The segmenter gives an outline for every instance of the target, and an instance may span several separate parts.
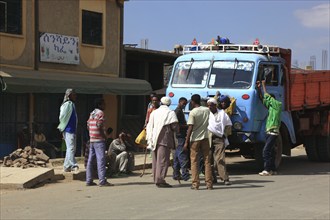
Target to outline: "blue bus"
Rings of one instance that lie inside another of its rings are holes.
[[[285,110],[285,74],[287,74],[287,66],[292,65],[281,56],[284,50],[291,56],[291,51],[274,46],[248,45],[230,45],[220,45],[215,48],[211,45],[200,46],[190,45],[183,47],[183,55],[177,58],[174,64],[169,83],[166,91],[166,95],[171,98],[172,103],[170,108],[175,109],[178,103],[179,97],[185,97],[188,101],[193,94],[198,94],[205,100],[210,97],[214,97],[217,91],[224,95],[228,95],[236,99],[236,107],[231,118],[233,125],[232,130],[232,134],[229,138],[230,144],[227,149],[239,149],[241,154],[248,158],[256,158],[260,165],[262,165],[262,149],[265,142],[265,124],[268,112],[259,97],[256,85],[256,81],[265,79],[266,83],[267,91],[275,95],[276,99],[283,103],[281,134],[276,143],[276,166],[280,164],[282,153],[290,155],[291,146],[284,147],[285,142],[296,143],[295,134],[292,121],[291,114]],[[184,112],[188,118],[191,106],[188,104]]]

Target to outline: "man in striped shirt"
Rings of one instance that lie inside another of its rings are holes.
[[[89,156],[88,159],[86,173],[86,186],[92,186],[97,184],[93,182],[93,161],[96,156],[98,174],[99,180],[99,186],[113,186],[113,184],[107,182],[105,174],[106,173],[105,160],[105,147],[106,149],[105,143],[106,137],[104,125],[105,120],[104,115],[105,104],[104,99],[100,98],[95,100],[95,108],[90,114],[90,116],[87,122],[87,129],[89,130],[90,142]]]

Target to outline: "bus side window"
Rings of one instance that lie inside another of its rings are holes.
[[[269,86],[278,86],[279,78],[279,69],[277,65],[266,65],[264,66],[263,75],[264,77],[262,78],[266,80],[266,85]]]
[[[264,74],[263,73],[264,69],[264,65],[260,64],[258,68],[258,72],[257,81],[262,81],[264,78]]]

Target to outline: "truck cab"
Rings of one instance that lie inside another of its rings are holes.
[[[281,117],[286,136],[285,138],[290,138],[291,143],[295,143],[295,136],[291,116],[286,110],[286,94],[286,82],[290,65],[290,61],[286,55],[282,56],[282,54],[292,53],[288,50],[282,49],[276,46],[246,45],[236,45],[231,44],[218,46],[206,45],[199,45],[196,49],[195,45],[183,46],[183,55],[178,58],[174,64],[166,95],[172,98],[171,109],[175,109],[178,103],[179,97],[185,97],[188,101],[193,94],[198,94],[205,100],[210,97],[214,97],[217,91],[224,95],[228,95],[236,99],[236,107],[231,117],[233,125],[232,130],[232,134],[229,138],[229,149],[240,149],[241,154],[246,157],[254,157],[262,164],[261,151],[265,141],[265,124],[268,113],[261,100],[256,85],[256,81],[266,80],[267,92],[273,94],[277,100],[281,101],[283,107]],[[282,138],[278,138],[276,164],[279,165],[282,153],[290,154],[290,150],[282,148]],[[187,105],[185,111],[186,117],[188,117],[191,107]]]

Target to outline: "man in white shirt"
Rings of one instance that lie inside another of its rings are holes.
[[[150,118],[146,128],[147,136],[148,146],[152,151],[152,163],[154,182],[158,188],[168,188],[172,186],[165,181],[165,179],[170,162],[170,155],[171,149],[174,149],[176,144],[175,143],[176,133],[179,129],[178,119],[174,111],[170,110],[169,108],[171,101],[169,97],[163,97],[161,100],[162,105],[157,109],[150,114]]]
[[[216,164],[221,181],[222,179],[225,185],[230,185],[229,177],[226,169],[225,156],[225,149],[228,144],[227,135],[231,128],[232,123],[229,117],[224,110],[217,109],[217,102],[214,98],[210,98],[207,102],[208,106],[210,110],[209,123],[208,127],[211,143],[211,150],[210,152],[211,164],[213,164],[212,159],[213,157]],[[213,165],[212,167],[213,179],[214,183],[216,183],[216,178]]]

